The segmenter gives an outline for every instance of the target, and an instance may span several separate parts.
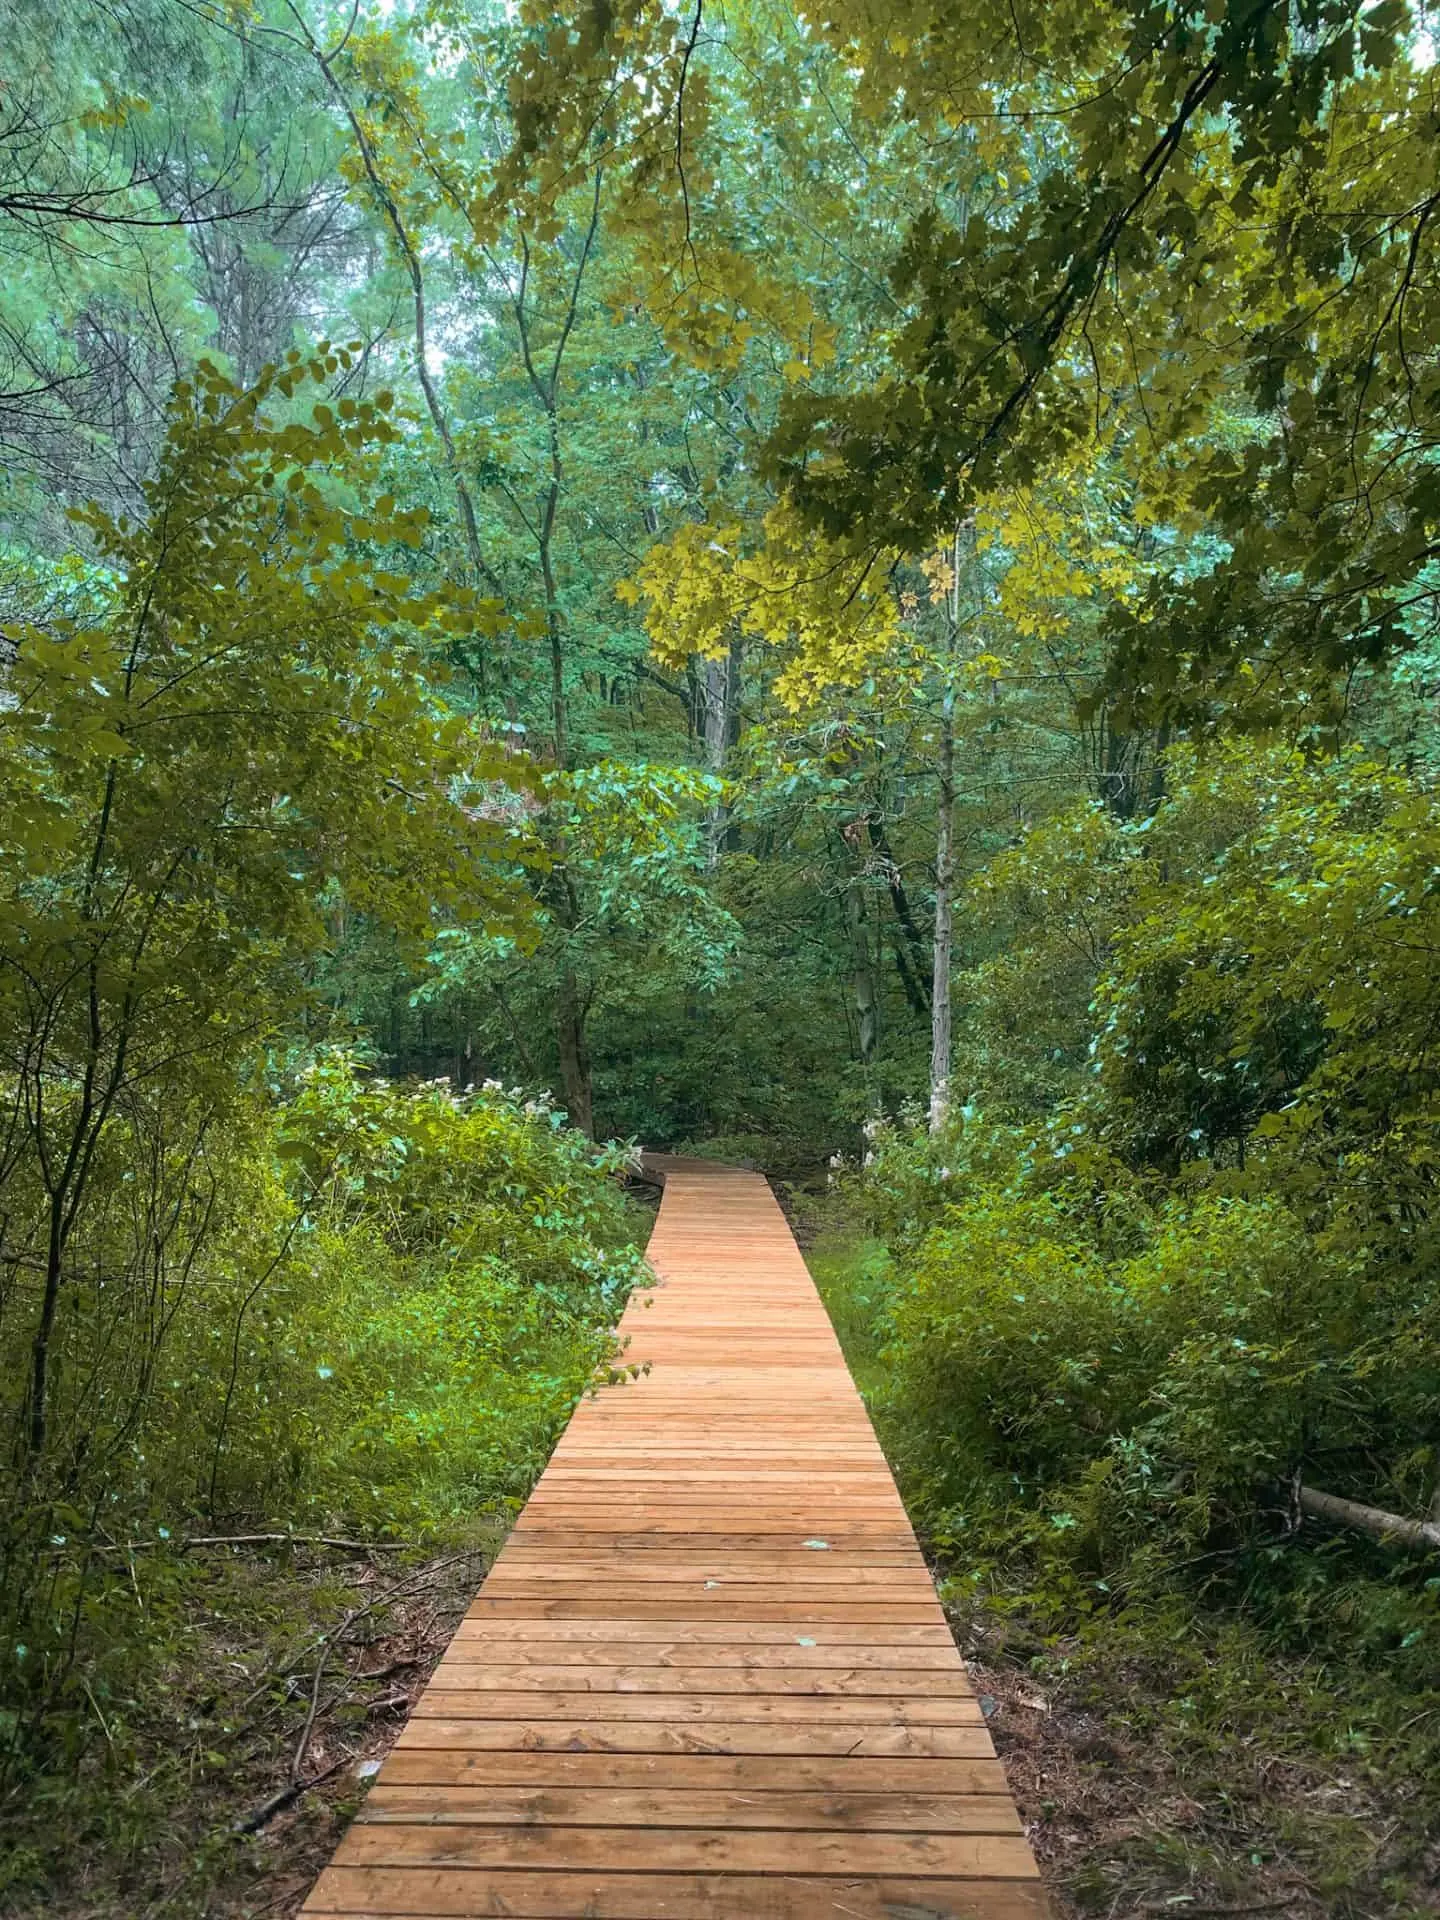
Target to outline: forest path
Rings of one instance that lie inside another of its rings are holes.
[[[820,1300],[778,1204],[762,1176],[701,1161],[657,1159],[666,1187],[649,1252],[661,1284],[627,1308],[628,1361],[651,1363],[645,1378],[584,1400],[352,1827],[303,1910],[314,1916],[538,1916],[564,1920],[1042,1920],[1046,1905],[1004,1776],[899,1497]]]

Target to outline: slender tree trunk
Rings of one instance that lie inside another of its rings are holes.
[[[738,743],[741,731],[741,709],[745,642],[741,636],[737,635],[731,641],[727,666],[727,701],[725,747],[727,756]],[[727,811],[726,820],[725,845],[730,850],[737,850],[740,843],[739,831]]]
[[[729,667],[728,656],[716,659],[706,658],[703,664],[703,732],[706,766],[713,771],[719,771],[724,762],[728,708],[728,689]]]
[[[951,574],[938,749],[938,798],[936,852],[936,898],[933,950],[931,1013],[932,1029],[929,1118],[931,1133],[941,1130],[950,1116],[953,1051],[951,980],[953,950],[956,710],[956,671],[960,634],[961,525],[956,525],[951,551]],[[976,561],[972,528],[971,561]]]
[[[586,1004],[573,970],[567,967],[562,975],[557,1005],[557,1038],[563,1097],[570,1123],[593,1139],[593,1085],[585,1026]]]
[[[901,941],[892,935],[891,952],[900,984],[911,1012],[918,1017],[923,1017],[929,1012],[929,1000]]]
[[[1122,821],[1129,819],[1133,811],[1131,769],[1129,763],[1130,740],[1128,736],[1117,730],[1112,716],[1107,709],[1103,717],[1102,750],[1099,779],[1102,802],[1111,815]]]
[[[949,1116],[951,1095],[952,1037],[951,978],[953,927],[955,764],[955,719],[953,690],[948,684],[943,695],[939,749],[939,784],[935,875],[936,893],[933,951],[931,1016],[932,1030],[929,1118],[931,1132],[940,1131]]]
[[[703,664],[703,681],[701,686],[702,732],[706,770],[718,777],[723,774],[728,750],[734,738],[735,711],[738,703],[739,651],[733,644],[728,654],[720,659],[706,659]],[[728,815],[724,803],[718,800],[711,809],[706,824],[706,864],[713,869],[717,864],[727,831]]]
[[[382,174],[378,156],[327,56],[323,53],[303,15],[292,3],[289,8],[338,108],[348,122],[365,175],[387,223],[410,280],[413,312],[414,368],[433,427],[441,444],[444,460],[458,506],[468,556],[475,573],[497,596],[503,593],[502,584],[483,553],[473,496],[459,459],[451,426],[428,365],[427,302],[421,254],[405,223],[398,200]]]
[[[867,919],[862,877],[858,874],[851,877],[845,891],[846,920],[851,942],[853,995],[858,1027],[859,1056],[862,1066],[868,1068],[874,1059],[880,1035],[880,1012],[878,988]]]
[[[1163,722],[1156,731],[1153,742],[1153,754],[1149,785],[1148,810],[1152,814],[1160,808],[1166,798],[1166,767],[1165,758],[1171,742],[1171,730],[1169,722]]]
[[[568,738],[564,680],[564,656],[563,635],[557,606],[553,598],[553,583],[547,550],[544,569],[547,597],[547,629],[551,675],[551,710],[554,763],[557,771],[564,771],[568,754]]]
[[[904,946],[896,946],[897,968],[908,999],[916,1012],[925,1012],[927,1004],[921,983],[926,972],[924,944],[882,814],[872,812],[866,822],[871,845],[884,861],[886,882],[899,928],[903,936]]]
[[[40,1317],[32,1343],[25,1437],[25,1457],[27,1466],[33,1468],[42,1457],[47,1443],[50,1372],[50,1353],[63,1279],[63,1228],[64,1194],[51,1195],[45,1278]]]

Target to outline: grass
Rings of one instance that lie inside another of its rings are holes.
[[[804,1255],[844,1350],[851,1373],[867,1402],[879,1402],[884,1381],[882,1319],[890,1278],[890,1255],[879,1241],[852,1238],[823,1226]]]
[[[364,1789],[365,1767],[383,1754],[405,1719],[579,1396],[609,1364],[608,1321],[640,1267],[631,1253],[649,1222],[572,1143],[552,1139],[549,1122],[496,1109],[461,1113],[436,1095],[430,1120],[443,1129],[430,1187],[421,1154],[397,1159],[418,1184],[409,1199],[319,1234],[279,1301],[270,1341],[256,1362],[247,1436],[224,1521],[194,1519],[201,1540],[172,1538],[198,1507],[189,1470],[210,1448],[182,1393],[158,1402],[144,1446],[136,1442],[137,1484],[91,1489],[92,1514],[57,1533],[0,1513],[0,1562],[16,1539],[33,1539],[40,1571],[14,1612],[0,1706],[0,1920],[252,1920],[296,1913]],[[502,1171],[517,1138],[516,1187],[499,1189],[471,1149],[477,1138]],[[204,1379],[214,1329],[206,1317],[194,1325]],[[469,1224],[438,1249],[428,1240],[450,1216]],[[377,1095],[387,1127],[399,1095]],[[295,1538],[262,1542],[293,1524]]]
[[[991,1706],[990,1724],[1064,1912],[1088,1915],[1272,1913],[1294,1920],[1411,1920],[1440,1911],[1436,1882],[1437,1798],[1433,1762],[1403,1728],[1403,1701],[1373,1676],[1280,1653],[1253,1624],[1175,1597],[1170,1603],[1094,1619],[1082,1632],[1059,1633],[1043,1594],[1008,1596],[1005,1606],[968,1601],[951,1609],[958,1639]]]

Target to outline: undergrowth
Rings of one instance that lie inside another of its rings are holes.
[[[75,1272],[43,1456],[0,1494],[0,1914],[241,1914],[256,1848],[232,1830],[257,1800],[339,1777],[409,1705],[381,1669],[407,1682],[437,1650],[434,1608],[417,1624],[413,1605],[458,1581],[468,1595],[482,1577],[484,1543],[504,1534],[580,1396],[595,1382],[627,1377],[612,1331],[629,1290],[643,1278],[644,1213],[624,1193],[625,1149],[593,1147],[547,1105],[491,1088],[460,1098],[443,1085],[398,1088],[333,1052],[290,1066],[210,1151],[216,1194],[184,1253],[157,1281],[158,1311],[136,1311],[142,1280],[128,1281],[125,1158],[115,1160],[116,1203],[75,1235]],[[0,1344],[0,1380],[19,1402],[28,1352],[20,1335]],[[366,1650],[409,1634],[401,1667]]]
[[[148,1625],[102,1691],[90,1690],[88,1717],[73,1728],[66,1765],[35,1774],[7,1800],[0,1823],[0,1912],[9,1920],[246,1920],[295,1913],[359,1802],[367,1774],[393,1741],[480,1580],[502,1529],[479,1522],[444,1552],[392,1554],[314,1545],[205,1547],[176,1560],[134,1562],[132,1602]]]
[[[1298,1920],[1411,1920],[1440,1911],[1440,1678],[1435,1657],[1436,1568],[1368,1541],[1299,1525],[1277,1500],[1246,1529],[1222,1520],[1125,1529],[1059,1499],[1056,1488],[1125,1422],[1116,1409],[1107,1428],[1092,1416],[1095,1396],[1052,1394],[1046,1475],[1033,1473],[1024,1421],[1036,1336],[1017,1326],[1014,1348],[953,1355],[937,1384],[933,1324],[924,1323],[925,1355],[908,1350],[941,1250],[914,1233],[914,1206],[896,1212],[913,1230],[880,1238],[853,1190],[826,1208],[809,1263],[939,1576],[943,1596],[1051,1882],[1071,1913],[1123,1920],[1148,1914],[1273,1914]],[[989,1260],[989,1292],[964,1283],[998,1327],[1003,1289],[1018,1317],[1023,1286],[1003,1248],[970,1244],[971,1260]],[[1050,1323],[1074,1355],[1075,1325]],[[1264,1435],[1252,1419],[1239,1434],[1252,1449]],[[1073,1289],[1095,1276],[1065,1274]]]

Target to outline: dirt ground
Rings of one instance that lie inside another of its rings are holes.
[[[988,1636],[971,1625],[956,1632],[1060,1920],[1148,1920],[1157,1914],[1187,1920],[1254,1915],[1276,1920],[1411,1920],[1440,1912],[1440,1832],[1426,1826],[1421,1789],[1363,1779],[1361,1771],[1271,1751],[1262,1736],[1177,1738],[1173,1725],[1174,1700],[1163,1660],[1119,1657],[1107,1667],[1091,1655],[1066,1674],[1066,1648],[1048,1645],[1038,1662],[1022,1657],[1028,1636],[1023,1626]]]

